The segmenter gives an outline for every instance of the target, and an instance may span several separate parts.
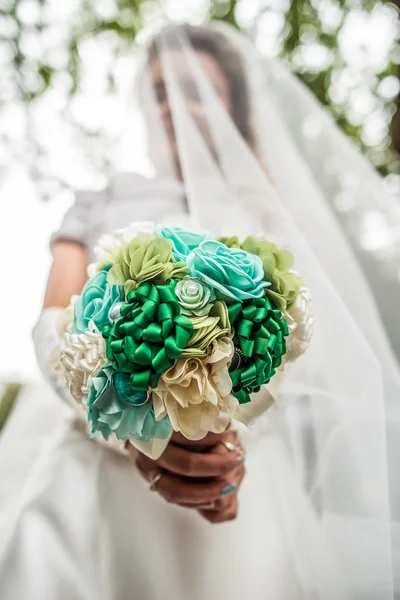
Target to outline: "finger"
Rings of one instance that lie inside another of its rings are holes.
[[[232,495],[227,498],[219,498],[209,503],[205,504],[201,503],[202,504],[179,504],[180,507],[196,510],[199,512],[206,511],[214,511],[223,512],[231,505],[232,501]]]
[[[212,483],[205,483],[201,482],[192,483],[183,480],[178,476],[165,473],[157,483],[156,490],[161,496],[169,502],[181,505],[197,505],[208,504],[218,499],[222,495],[226,494],[226,490],[229,485],[229,493],[232,493],[236,487],[232,488],[232,484],[227,480],[222,478],[213,480]]]
[[[212,451],[213,448],[223,448],[224,443],[233,444],[236,448],[240,445],[238,432],[234,429],[230,429],[221,434],[215,434],[211,433],[201,440],[197,441],[189,440],[179,433],[174,433],[173,437],[171,438],[170,445],[174,444],[183,447],[195,450],[198,447],[205,448],[204,452]],[[127,440],[124,445],[124,448],[129,455],[133,458],[140,452]]]
[[[214,503],[214,511],[224,512],[228,509],[231,504],[235,499],[239,491],[240,486],[245,474],[245,470],[243,466],[242,468],[237,469],[234,477],[231,481],[230,485],[225,488],[224,492]],[[201,506],[200,508],[197,510],[201,510]]]
[[[245,455],[243,446],[240,443],[239,439],[237,437],[232,439],[232,441],[226,440],[221,441],[211,449],[210,448],[210,453],[218,455],[226,455],[226,453],[233,453],[240,454],[244,457]]]
[[[199,511],[203,510],[226,511],[232,502],[233,496],[237,494],[244,476],[245,474],[245,469],[240,467],[235,473],[235,477],[230,481],[232,482],[225,487],[224,493],[220,495],[220,497],[210,503],[206,504],[199,503],[197,504],[181,504],[182,507],[195,509]]]
[[[198,511],[204,519],[213,524],[217,524],[227,522],[236,519],[238,512],[238,503],[236,495],[224,511],[212,511],[204,510]]]
[[[156,462],[143,455],[137,456],[136,461],[144,471],[152,469],[156,466],[171,473],[191,478],[200,478],[219,477],[227,474],[236,469],[239,465],[243,464],[243,454],[239,447],[236,452],[230,452],[225,448],[220,452],[199,454],[178,446],[171,444],[167,448],[162,456]]]

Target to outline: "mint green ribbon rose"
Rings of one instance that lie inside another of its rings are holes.
[[[263,296],[265,288],[271,283],[264,281],[264,271],[262,262],[260,258],[241,249],[229,248],[222,243],[214,240],[205,240],[189,254],[186,261],[192,276],[201,278],[209,285],[214,287],[218,298],[228,303],[235,301],[242,301]]]
[[[88,330],[90,321],[93,321],[101,332],[105,326],[109,325],[108,315],[112,306],[123,299],[123,288],[115,285],[110,285],[107,281],[108,271],[112,265],[108,265],[93,277],[87,281],[80,296],[77,299],[74,305],[74,315],[72,327],[73,333],[80,334]]]
[[[241,243],[237,237],[223,238],[219,238],[220,241],[230,248],[240,248],[252,254],[256,255],[261,259],[264,270],[264,279],[271,283],[265,293],[277,307],[283,312],[289,309],[294,304],[299,293],[302,282],[300,277],[292,271],[294,259],[291,253],[277,245],[265,239],[254,236],[249,236]]]
[[[215,298],[214,290],[207,285],[202,280],[194,278],[186,278],[177,283],[175,290],[181,309],[181,314],[188,316],[203,317],[208,315],[213,305]]]
[[[157,233],[172,242],[172,252],[173,256],[176,261],[186,261],[186,258],[190,252],[199,246],[201,242],[211,238],[211,234],[207,232],[194,232],[181,227],[172,227],[164,226],[166,227],[159,228]]]
[[[166,439],[172,431],[172,427],[168,417],[156,422],[152,401],[146,392],[134,391],[129,383],[129,375],[114,372],[112,366],[106,366],[90,381],[87,402],[87,419],[90,424],[93,437],[103,436],[107,441],[112,433],[120,440],[125,441],[131,439],[135,439],[146,442],[156,439]]]

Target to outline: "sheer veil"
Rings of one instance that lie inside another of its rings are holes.
[[[307,598],[378,598],[382,600],[393,598],[393,567],[398,571],[400,542],[397,525],[400,515],[400,489],[396,489],[396,457],[400,455],[399,411],[400,379],[398,369],[370,291],[356,259],[329,206],[333,195],[345,192],[400,223],[400,209],[370,165],[359,154],[302,84],[278,62],[264,58],[245,37],[227,26],[215,25],[206,28],[222,38],[230,70],[243,72],[242,85],[251,118],[251,133],[245,132],[239,119],[229,112],[199,58],[199,51],[207,52],[198,29],[194,39],[189,27],[166,27],[152,40],[137,78],[136,92],[147,130],[147,149],[158,176],[181,179],[193,227],[212,230],[216,234],[244,236],[259,232],[292,251],[296,267],[310,288],[315,308],[315,331],[307,354],[295,364],[286,366],[278,385],[271,388],[276,404],[253,425],[254,437],[279,432],[277,452],[265,457],[265,466],[273,483],[282,527],[293,558],[293,565]],[[159,61],[170,113],[167,120],[161,118],[159,91],[154,88],[150,65],[154,58]],[[400,594],[400,581],[394,584]]]

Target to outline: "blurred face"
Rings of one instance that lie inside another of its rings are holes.
[[[188,109],[209,147],[213,152],[213,145],[207,122],[207,116],[198,93],[195,77],[193,77],[186,60],[180,52],[173,52],[172,57],[172,63],[179,76],[180,92],[186,100]],[[164,79],[162,65],[159,57],[154,57],[150,64],[150,72],[161,117],[170,143],[174,162],[180,176],[181,170],[173,122],[173,118],[167,95],[167,87]],[[231,102],[228,82],[217,62],[206,52],[198,51],[196,55],[202,69],[229,113],[231,113]]]

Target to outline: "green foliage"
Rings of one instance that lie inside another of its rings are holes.
[[[390,134],[394,138],[400,134],[388,129],[386,138],[379,145],[371,147],[363,141],[363,123],[354,123],[349,117],[347,103],[334,103],[330,92],[336,76],[345,70],[346,65],[339,48],[339,40],[346,18],[352,10],[364,11],[370,13],[385,4],[390,5],[394,11],[396,6],[387,2],[376,2],[376,0],[337,0],[329,3],[338,9],[339,19],[334,26],[328,27],[321,17],[324,0],[292,0],[286,13],[286,24],[281,53],[281,57],[287,61],[303,82],[307,85],[320,101],[330,109],[338,124],[348,136],[352,138],[375,165],[383,176],[397,171],[399,167],[399,157]],[[331,55],[331,59],[328,65],[318,72],[308,71],[298,66],[294,60],[297,50],[303,45],[305,37],[326,49]],[[378,98],[378,87],[383,80],[391,75],[397,77],[398,48],[393,47],[386,66],[381,71],[369,74],[371,81],[370,91]],[[388,115],[388,121],[392,117],[396,109],[394,99],[380,101],[382,110]]]
[[[210,4],[209,18],[216,20],[221,20],[226,22],[240,29],[239,25],[236,18],[236,12],[237,0],[213,0]]]
[[[23,106],[28,124],[36,103],[55,88],[60,74],[68,73],[69,81],[67,93],[71,101],[80,93],[85,78],[81,56],[82,46],[94,40],[107,43],[117,58],[133,47],[138,33],[160,12],[161,3],[154,0],[113,0],[107,3],[107,13],[101,12],[102,0],[77,0],[73,11],[65,24],[65,32],[57,47],[50,52],[32,53],[26,41],[36,37],[38,44],[45,48],[46,40],[52,33],[53,25],[49,10],[50,0],[29,0],[32,16],[26,17],[26,0],[3,0],[0,15],[0,48],[10,57],[5,78],[9,93],[0,98],[0,113],[12,104]],[[337,78],[346,68],[339,41],[347,16],[354,10],[371,12],[386,3],[375,0],[293,0],[280,8],[285,24],[280,33],[278,53],[292,68],[324,105],[328,106],[340,127],[357,142],[384,175],[393,172],[398,165],[398,157],[389,136],[389,128],[385,139],[377,145],[368,145],[364,138],[364,125],[351,118],[348,102],[336,101],[332,92]],[[370,74],[371,83],[369,90],[379,101],[379,105],[389,121],[396,108],[393,98],[380,98],[378,89],[381,82],[392,75],[397,76],[398,49],[394,48],[381,71]],[[205,18],[224,20],[241,30],[240,15],[246,0],[210,0]],[[312,68],[298,57],[311,41],[323,50],[328,58],[321,68]],[[36,159],[45,153],[34,130],[28,127],[27,141],[31,146],[31,173],[40,178],[40,169]],[[276,9],[272,0],[263,0],[249,33],[256,35],[259,23]],[[329,3],[339,16],[334,25],[327,25],[323,13]],[[95,138],[98,132],[92,130],[86,131],[82,124],[76,123],[74,128],[85,138]],[[111,66],[106,76],[109,93],[115,89],[115,76]],[[392,137],[399,141],[399,116],[393,122]],[[6,136],[5,143],[13,144]],[[66,110],[66,118],[73,120]]]

